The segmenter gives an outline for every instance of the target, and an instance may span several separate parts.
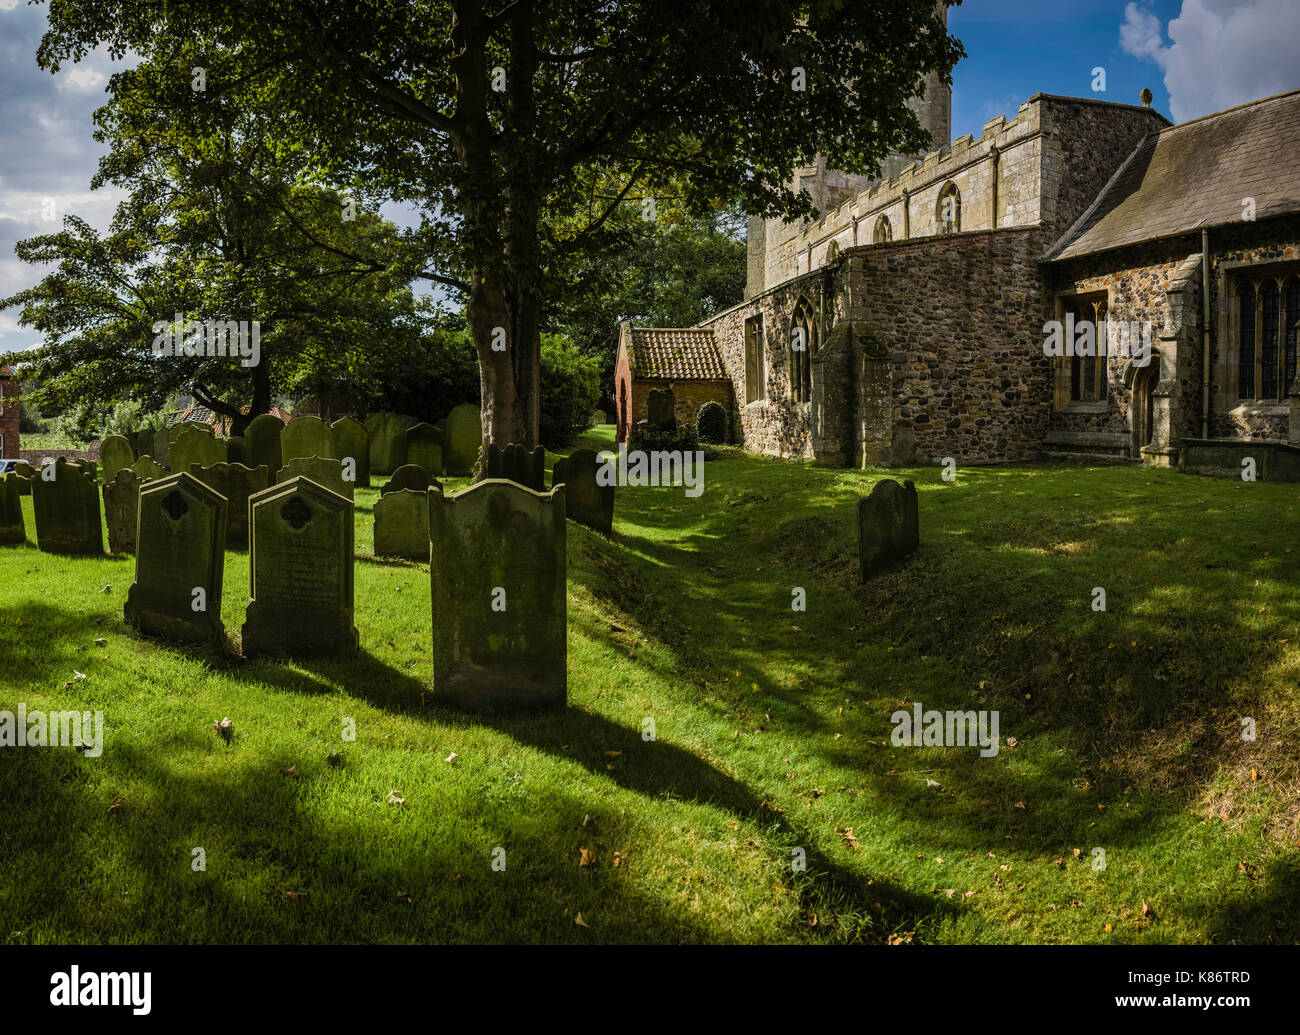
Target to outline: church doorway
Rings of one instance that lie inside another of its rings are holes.
[[[1132,437],[1130,455],[1134,458],[1141,459],[1141,449],[1152,442],[1154,431],[1154,391],[1158,377],[1158,363],[1152,362],[1148,367],[1139,370],[1133,382],[1133,392],[1130,411],[1130,420]]]

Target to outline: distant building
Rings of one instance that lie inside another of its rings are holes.
[[[674,414],[679,424],[693,426],[699,409],[708,401],[718,402],[730,417],[735,411],[731,378],[721,360],[712,330],[639,328],[625,322],[621,327],[615,373],[617,441],[625,442],[633,424],[647,417],[650,390],[672,389],[674,396]]]
[[[0,459],[16,459],[20,457],[20,420],[19,383],[9,366],[0,366]]]

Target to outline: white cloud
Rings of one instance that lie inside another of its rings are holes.
[[[106,81],[107,76],[95,69],[87,67],[75,67],[65,75],[65,81],[70,85],[79,89],[90,89]]]
[[[17,8],[20,0],[0,0],[0,12],[7,12],[12,11]]]
[[[1120,30],[1121,48],[1128,54],[1154,62],[1160,68],[1171,99],[1171,113],[1175,121],[1182,121],[1300,87],[1300,57],[1295,46],[1300,34],[1300,5],[1293,0],[1183,0],[1180,16],[1170,20],[1166,29],[1169,41],[1165,43],[1157,15],[1133,2],[1128,3]]]

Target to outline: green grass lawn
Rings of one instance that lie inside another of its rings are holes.
[[[854,502],[887,473],[832,470],[729,452],[706,466],[706,492],[695,500],[672,488],[620,489],[612,540],[569,524],[569,707],[558,713],[512,717],[460,715],[432,703],[428,565],[371,558],[373,490],[357,492],[356,618],[362,653],[348,662],[251,662],[138,638],[121,621],[132,560],[59,558],[25,547],[0,548],[0,708],[104,710],[105,751],[97,760],[70,749],[0,749],[0,942],[35,942],[1256,942],[1300,939],[1298,719],[1297,487],[1201,479],[1155,469],[1024,466],[964,470],[948,485],[937,468],[900,471],[919,486],[922,548],[908,565],[858,585]],[[892,747],[890,714],[918,700],[930,709],[998,709],[1003,750]],[[228,554],[222,618],[236,643],[249,584],[247,554]],[[224,716],[234,723],[229,746],[212,729]],[[806,590],[807,611],[791,611],[794,588]],[[1257,740],[1241,739],[1243,717],[1255,719]],[[1107,611],[1091,609],[1096,586],[1106,589]],[[342,741],[345,719],[356,720],[356,742]],[[792,870],[795,848],[805,851],[807,871]]]

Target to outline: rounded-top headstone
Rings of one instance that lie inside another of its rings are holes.
[[[278,471],[283,465],[283,456],[281,446],[281,438],[285,427],[284,423],[279,417],[269,414],[261,414],[253,419],[246,428],[244,437],[246,445],[247,464],[252,467],[265,466],[272,472]]]
[[[355,485],[361,487],[370,487],[370,468],[369,435],[365,426],[351,416],[345,416],[335,421],[331,426],[337,458],[346,463],[352,461],[355,474]]]
[[[409,489],[421,492],[427,491],[431,484],[438,484],[425,469],[417,465],[407,464],[399,467],[381,489],[381,497],[390,493]]]
[[[406,463],[422,467],[432,475],[441,474],[443,464],[441,432],[432,425],[421,422],[406,430]]]
[[[110,435],[103,439],[100,446],[100,459],[104,483],[107,484],[113,481],[118,471],[131,466],[136,459],[129,439],[119,435]]]
[[[312,415],[303,415],[292,418],[285,426],[280,438],[281,454],[285,464],[294,459],[315,457],[326,458],[335,458],[333,438],[330,427],[322,421],[320,417]]]

